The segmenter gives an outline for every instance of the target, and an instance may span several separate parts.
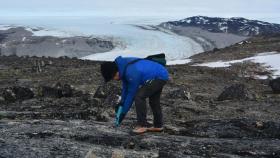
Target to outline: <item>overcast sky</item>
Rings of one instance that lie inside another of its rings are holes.
[[[228,17],[242,17],[254,19],[265,20],[271,22],[280,23],[280,0],[0,0],[0,16],[42,16],[42,15],[47,16],[106,16],[110,17],[115,16],[160,16],[184,18],[197,15]]]

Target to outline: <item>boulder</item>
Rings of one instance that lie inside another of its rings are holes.
[[[63,84],[57,83],[54,87],[44,86],[41,87],[40,92],[41,90],[40,94],[41,96],[46,97],[60,98],[63,97],[72,97],[74,93],[74,91],[75,91],[71,85],[67,84],[61,85]]]
[[[252,95],[244,84],[234,84],[229,87],[225,87],[224,91],[221,93],[217,99],[218,101],[231,100],[245,100],[254,98],[252,96]]]
[[[272,88],[273,92],[279,94],[280,92],[280,77],[275,79],[274,79],[269,82],[270,87]]]
[[[13,89],[7,88],[2,92],[2,95],[5,101],[11,102],[15,102],[16,100],[16,94],[11,90]]]
[[[47,86],[42,86],[40,90],[41,91],[40,94],[42,97],[46,97],[61,98],[62,96],[62,91],[59,89]]]
[[[22,87],[14,86],[16,87],[12,87],[4,89],[3,93],[2,91],[2,96],[5,100],[6,101],[10,102],[14,102],[18,100],[22,101],[23,100],[30,99],[34,97],[34,93],[33,92],[30,88]]]

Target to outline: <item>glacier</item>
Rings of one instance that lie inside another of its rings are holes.
[[[86,17],[31,17],[9,18],[0,17],[1,24],[16,26],[25,26],[31,31],[33,30],[29,28],[42,28],[38,31],[33,31],[34,35],[39,36],[44,36],[48,35],[60,37],[79,36],[90,36],[99,37],[113,41],[116,46],[113,50],[103,53],[98,53],[83,57],[81,59],[96,60],[113,60],[118,56],[127,56],[144,57],[148,55],[160,53],[165,53],[168,61],[171,61],[185,59],[193,55],[204,51],[200,44],[190,38],[178,35],[169,31],[161,29],[150,29],[151,25],[155,25],[168,19],[161,18],[147,19],[144,18],[136,19],[132,17],[121,18],[99,17]],[[144,27],[137,27],[142,26]],[[46,28],[48,29],[41,29]]]

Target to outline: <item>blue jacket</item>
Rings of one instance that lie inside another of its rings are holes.
[[[138,88],[146,83],[146,81],[155,79],[168,80],[168,72],[166,68],[160,64],[153,61],[143,59],[136,62],[127,66],[127,68],[125,74],[124,73],[126,65],[130,62],[139,58],[126,57],[122,57],[120,56],[115,59],[115,61],[118,67],[119,72],[122,82],[122,86],[121,103],[123,107],[123,113],[126,114],[129,110],[131,107],[134,100],[134,98],[138,90]]]

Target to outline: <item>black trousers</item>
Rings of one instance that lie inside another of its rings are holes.
[[[146,99],[149,98],[149,104],[152,110],[154,118],[153,123],[154,123],[154,127],[159,128],[161,128],[163,124],[162,117],[162,110],[160,104],[160,98],[163,87],[166,83],[166,81],[162,80],[152,80],[148,82],[140,88],[139,88],[137,93],[135,97],[135,102],[137,117],[137,124],[142,126],[146,126],[147,124],[146,116],[147,114]]]

